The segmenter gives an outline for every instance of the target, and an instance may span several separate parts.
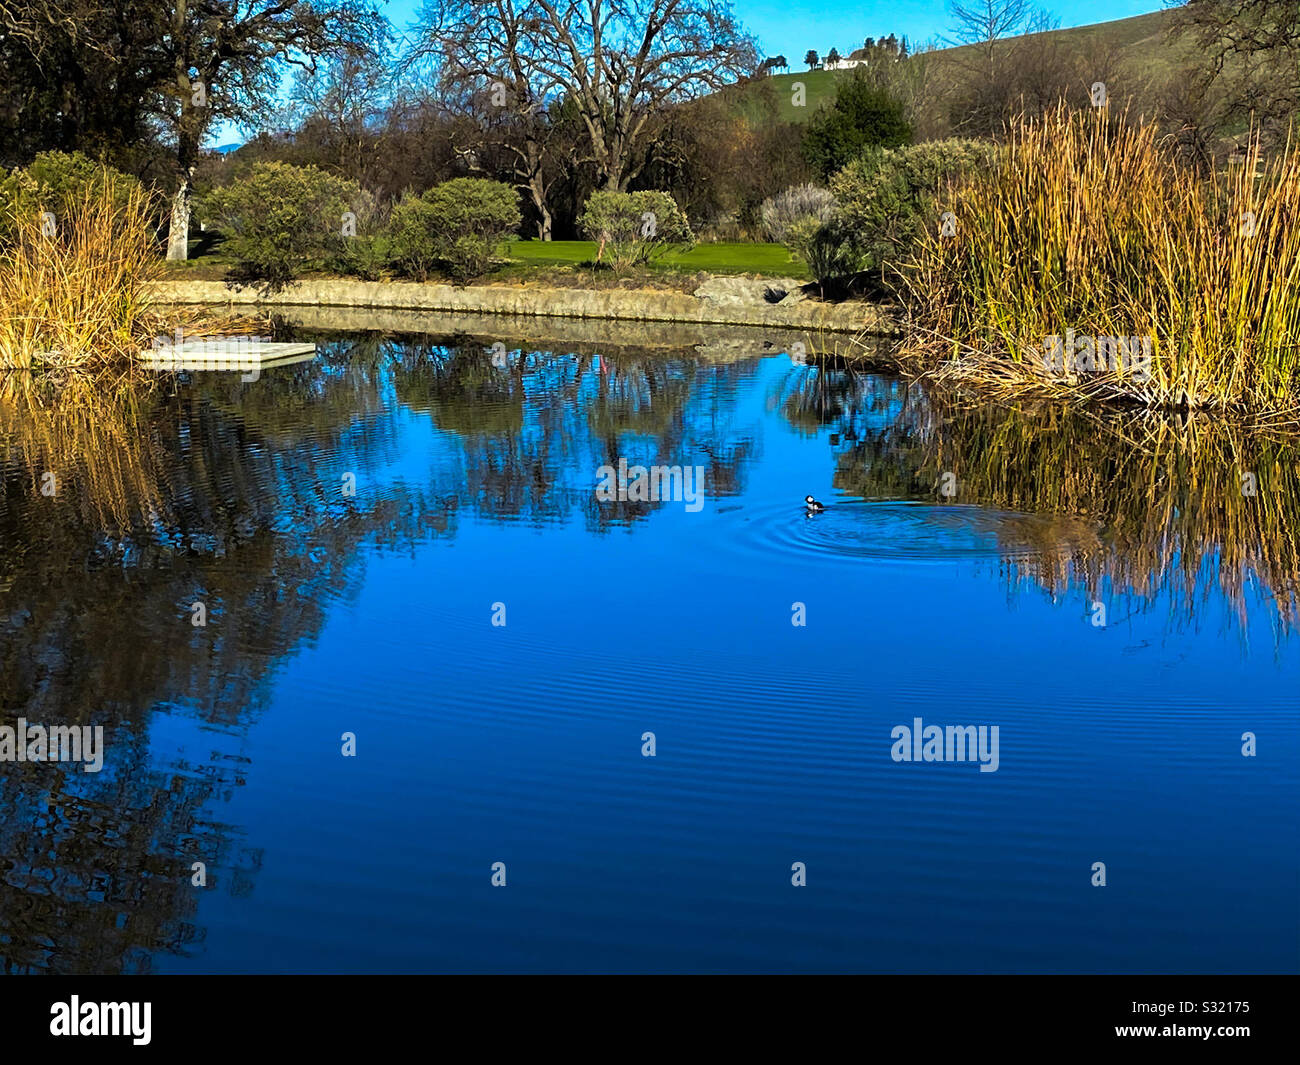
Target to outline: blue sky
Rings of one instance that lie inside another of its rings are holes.
[[[891,0],[887,3],[864,3],[859,0],[733,0],[733,7],[742,22],[757,36],[766,55],[785,54],[793,63],[796,51],[800,58],[810,47],[822,54],[835,45],[842,53],[860,45],[868,32],[874,39],[892,32],[919,43],[945,33],[951,26],[947,0]],[[1063,28],[1119,19],[1162,9],[1166,5],[1160,0],[1039,0],[1038,5],[1058,17]],[[403,29],[420,6],[419,0],[391,0],[386,9],[391,22]]]
[[[863,3],[858,0],[733,0],[733,7],[743,24],[757,37],[764,55],[784,54],[794,68],[799,66],[806,51],[813,48],[823,55],[833,46],[846,55],[869,34],[874,38],[895,33],[918,45],[949,32],[953,23],[948,11],[948,0],[892,0],[888,3]],[[1039,5],[1058,18],[1062,27],[1078,26],[1124,18],[1155,11],[1167,6],[1162,0],[1039,0]],[[405,29],[421,6],[421,0],[392,0],[382,9],[399,31]],[[224,143],[246,139],[228,126],[216,132],[213,143]]]

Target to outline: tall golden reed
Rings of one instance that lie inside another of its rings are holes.
[[[1206,181],[1178,162],[1153,125],[1100,111],[1083,114],[1063,106],[1042,118],[1015,123],[995,170],[950,193],[956,231],[945,237],[937,227],[920,244],[905,276],[911,330],[902,355],[932,373],[986,380],[1007,390],[1121,398],[1156,407],[1235,409],[1293,417],[1300,406],[1300,151],[1294,143],[1266,161],[1255,142],[1244,163]],[[1054,373],[1044,362],[1044,340],[1067,332],[1096,337],[1151,337],[1150,376],[1127,372]]]
[[[99,188],[88,187],[49,231],[40,213],[17,218],[14,244],[0,253],[0,367],[5,372],[97,371],[132,361],[149,338],[165,330],[163,319],[149,308],[148,287],[162,267],[152,236],[152,207],[148,193],[138,188],[115,206],[110,182],[104,181]]]

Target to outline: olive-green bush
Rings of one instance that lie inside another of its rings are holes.
[[[142,188],[136,178],[100,164],[79,152],[48,151],[38,154],[27,167],[15,169],[0,180],[0,248],[9,245],[15,238],[15,221],[21,215],[35,216],[48,212],[54,216],[56,232],[62,227],[66,219],[89,199],[97,200],[105,186],[110,187],[113,206],[120,211],[133,193]]]
[[[830,186],[836,202],[841,238],[852,242],[863,271],[898,267],[910,256],[913,245],[924,231],[938,229],[943,213],[951,208],[949,198],[964,180],[993,165],[996,149],[985,141],[949,139],[890,149],[869,148],[831,177]]]
[[[234,260],[236,277],[265,282],[276,288],[294,279],[307,265],[329,263],[345,250],[344,219],[363,198],[358,184],[310,166],[301,167],[276,162],[256,164],[242,177],[203,196],[199,202],[200,217],[226,234],[225,250]]]
[[[691,247],[696,240],[686,217],[670,193],[650,190],[627,193],[604,190],[592,193],[578,219],[581,230],[599,245],[597,261],[608,261],[615,270],[621,272],[634,265],[642,264],[669,247]]]
[[[517,192],[508,185],[486,179],[456,178],[429,189],[421,196],[409,196],[394,207],[388,228],[390,263],[402,273],[424,281],[435,267],[442,267],[456,280],[468,280],[486,272],[502,240],[519,226],[521,220]]]

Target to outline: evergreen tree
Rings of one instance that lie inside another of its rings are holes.
[[[804,136],[802,148],[805,159],[824,180],[870,146],[897,147],[911,142],[912,130],[905,116],[903,105],[883,88],[875,85],[859,70],[839,85],[834,103],[818,112],[810,122]]]

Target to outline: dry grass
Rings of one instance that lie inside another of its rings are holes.
[[[40,214],[15,219],[16,240],[0,251],[0,390],[11,401],[19,392],[61,403],[67,411],[100,398],[114,402],[143,383],[138,356],[159,338],[211,336],[266,331],[271,327],[265,319],[214,317],[210,311],[195,307],[170,307],[153,303],[149,286],[162,274],[163,263],[153,230],[156,215],[150,194],[139,188],[115,205],[111,181],[89,186],[49,233]]]
[[[86,521],[120,532],[145,517],[166,513],[165,469],[146,416],[155,398],[158,378],[140,367],[139,354],[158,337],[172,338],[178,328],[190,335],[250,330],[248,320],[213,321],[201,310],[155,308],[148,295],[148,284],[159,275],[162,261],[153,234],[154,210],[148,194],[137,189],[115,206],[110,181],[90,187],[48,233],[39,215],[16,219],[16,239],[0,252],[0,462],[27,470],[39,491],[46,473],[54,476],[59,499],[70,499]]]
[[[905,272],[911,330],[900,356],[929,374],[985,381],[1007,392],[1043,392],[1090,398],[1119,398],[1154,407],[1227,409],[1291,417],[1300,407],[1300,152],[1294,144],[1267,161],[1256,146],[1245,162],[1207,183],[1181,165],[1151,125],[1063,108],[1039,121],[1022,121],[1013,129],[997,168],[952,195],[956,234],[942,237],[938,227],[923,240]],[[1044,360],[1044,338],[1065,335],[1068,328],[1092,337],[1151,337],[1152,353],[1149,378],[1127,372],[1053,373]]]
[[[54,234],[44,232],[40,215],[16,219],[16,241],[0,258],[0,304],[5,308],[0,324],[0,369],[39,373],[93,372],[130,364],[150,337],[168,330],[166,320],[151,309],[145,288],[158,275],[161,261],[152,239],[152,212],[148,193],[134,190],[124,204],[114,205],[108,182],[99,190],[88,189],[79,203],[57,223]]]

